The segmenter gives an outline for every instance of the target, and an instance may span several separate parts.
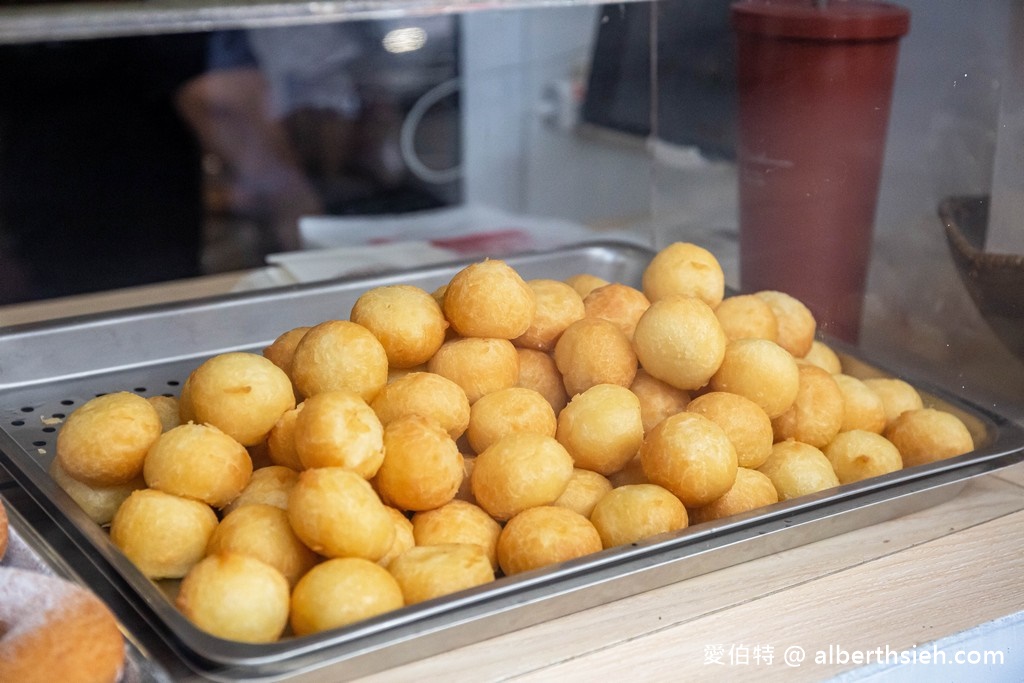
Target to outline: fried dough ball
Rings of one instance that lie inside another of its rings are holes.
[[[645,433],[649,432],[655,425],[665,418],[684,410],[691,400],[689,392],[681,390],[653,377],[644,368],[639,368],[633,382],[629,388],[636,395],[640,402],[643,427]]]
[[[112,543],[122,551],[145,576],[151,579],[181,578],[204,556],[209,539],[218,523],[218,518],[211,507],[199,501],[169,494],[155,489],[141,489],[133,492],[118,509],[111,523],[110,536]]]
[[[454,331],[460,336],[512,340],[525,333],[529,328],[535,316],[536,304],[534,292],[513,268],[500,259],[489,259],[466,266],[452,277],[444,294],[443,311]]]
[[[471,404],[487,393],[516,385],[519,373],[519,357],[515,347],[508,339],[490,338],[455,338],[446,341],[428,362],[427,369],[452,381],[462,388]]]
[[[416,545],[412,521],[401,511],[391,506],[386,506],[387,511],[395,525],[395,537],[391,547],[387,553],[377,561],[378,565],[386,568],[393,559],[408,549]]]
[[[475,455],[467,455],[463,454],[463,481],[455,498],[457,499],[476,504],[475,498],[472,492],[472,473],[476,459]]]
[[[375,479],[376,487],[384,501],[402,510],[420,511],[436,508],[452,500],[461,485],[464,471],[462,457],[454,440],[435,420],[418,415],[409,415],[391,422],[384,430],[384,460]]]
[[[126,483],[109,486],[90,486],[71,477],[65,472],[58,459],[54,458],[47,470],[54,481],[74,502],[78,504],[92,521],[102,526],[109,524],[117,510],[133,491],[145,488],[145,481],[141,475]],[[0,519],[0,534],[7,529],[4,520]]]
[[[899,449],[905,468],[929,463],[967,453],[974,450],[973,439],[969,430],[963,421],[953,413],[935,408],[920,408],[902,412],[886,429],[885,436]]]
[[[634,484],[651,483],[644,473],[641,458],[638,456],[634,458],[621,470],[609,476],[609,480],[615,488],[626,485]]]
[[[350,320],[368,329],[380,342],[386,353],[390,366],[394,368],[410,368],[424,363],[434,354],[444,341],[448,324],[439,304],[427,291],[415,286],[398,284],[375,287],[362,294],[356,301],[351,311]]]
[[[728,339],[732,340],[750,338],[758,338],[776,341],[778,336],[778,323],[773,310],[766,301],[752,294],[740,294],[724,298],[714,311]]]
[[[263,504],[248,504],[225,515],[212,534],[207,546],[207,555],[214,555],[224,552],[232,552],[253,557],[278,569],[287,580],[290,588],[295,586],[296,582],[320,560],[297,536],[291,528],[286,510],[271,505]]]
[[[721,365],[710,381],[710,388],[715,391],[722,391],[738,394],[756,402],[772,419],[781,415],[793,405],[799,391],[800,375],[796,361],[790,353],[773,341],[761,339],[742,339],[728,342]]]
[[[738,465],[735,448],[722,428],[709,419],[695,412],[683,412],[665,419],[650,432],[640,448],[641,467],[648,480],[667,489],[679,498],[686,507],[698,507],[709,503],[724,494],[734,483]]]
[[[667,296],[659,299],[652,304],[638,322],[633,341],[640,365],[652,376],[682,390],[695,390],[705,386],[722,364],[728,340],[712,309],[701,299],[684,296]]]
[[[845,484],[897,471],[903,468],[903,462],[898,448],[886,438],[878,433],[856,429],[839,433],[834,440],[822,449],[835,471],[840,483]]]
[[[57,435],[56,455],[64,471],[73,478],[90,486],[107,487],[127,483],[141,475],[145,457],[149,448],[162,432],[162,423],[156,408],[144,398],[129,392],[120,392],[96,397],[85,402],[69,414]]]
[[[253,557],[235,553],[226,552],[206,557],[191,570],[181,583],[175,603],[183,614],[199,628],[217,637],[248,643],[268,643],[278,640],[288,623],[290,604],[289,583],[277,569]]]
[[[526,282],[534,294],[536,302],[536,312],[530,325],[525,332],[512,340],[516,347],[549,352],[553,349],[556,341],[568,325],[584,317],[585,312],[583,300],[573,288],[564,282],[548,279],[537,279]]]
[[[295,427],[298,415],[304,404],[300,403],[295,408],[285,411],[271,430],[268,435],[266,442],[268,460],[274,465],[283,466],[296,471],[304,469],[296,448],[295,437]]]
[[[295,420],[293,436],[297,455],[304,468],[342,467],[350,470],[369,480],[376,474],[384,459],[383,426],[373,409],[357,394],[349,390],[340,389],[320,393],[305,400]]]
[[[345,320],[328,320],[313,326],[300,340],[293,354],[291,377],[299,394],[307,399],[320,393],[342,389],[353,391],[366,401],[371,401],[387,382],[389,363],[387,353],[383,345],[368,329],[357,323]]]
[[[581,557],[602,550],[601,538],[595,526],[585,517],[567,508],[545,505],[524,510],[510,519],[499,536],[497,551],[499,564],[505,575],[513,575]]]
[[[604,475],[609,475],[621,469],[638,453],[644,434],[640,402],[634,393],[627,388],[614,384],[598,384],[575,396],[558,416],[556,438],[572,457],[576,467],[592,470]]]
[[[916,410],[924,407],[922,397],[915,387],[904,380],[897,378],[867,378],[862,380],[866,386],[877,394],[882,402],[886,419],[886,427],[891,426],[898,416],[908,410]]]
[[[633,382],[638,366],[637,356],[628,338],[613,322],[595,318],[584,318],[570,325],[555,344],[554,358],[567,392],[570,397],[582,392],[597,384],[617,384],[626,388]]]
[[[471,489],[477,504],[498,520],[507,520],[526,508],[551,504],[564,492],[572,476],[574,466],[572,457],[560,443],[551,437],[528,432],[521,432],[506,435],[476,457],[471,476]]]
[[[667,297],[679,295],[698,298],[713,309],[724,299],[724,273],[718,260],[710,251],[695,244],[684,242],[675,242],[659,250],[646,267],[642,276],[642,288],[644,293],[652,303]]]
[[[311,326],[301,326],[287,330],[281,334],[269,345],[263,349],[262,355],[280,368],[290,376],[295,348]]]
[[[828,459],[821,450],[808,444],[793,440],[788,440],[774,444],[770,458],[757,470],[769,477],[777,492],[781,502],[838,486],[840,482]]]
[[[291,596],[290,624],[295,635],[303,636],[349,625],[399,608],[404,606],[404,598],[397,582],[385,568],[362,558],[335,558],[327,561],[311,569],[296,585]]]
[[[547,353],[530,349],[517,348],[517,353],[519,360],[519,376],[516,386],[531,389],[543,395],[557,415],[567,403],[569,398],[559,370],[553,357]]]
[[[394,541],[395,527],[390,514],[367,480],[345,468],[329,467],[302,471],[289,497],[288,511],[289,520],[298,537],[312,550],[326,557],[362,557],[376,562],[389,551]]]
[[[484,549],[478,545],[465,543],[451,543],[425,546],[417,546],[409,549],[394,559],[387,568],[401,588],[405,603],[411,605],[489,583],[494,580],[494,572]]]
[[[836,352],[828,345],[824,342],[816,339],[812,342],[811,348],[804,357],[804,360],[820,367],[831,374],[838,374],[842,372],[842,361]]]
[[[384,426],[401,417],[412,414],[417,414],[433,418],[444,428],[453,439],[461,437],[468,427],[471,407],[466,392],[460,385],[444,376],[430,372],[413,372],[396,379],[387,385],[370,404],[379,419]]]
[[[887,422],[884,405],[879,395],[858,378],[841,373],[832,375],[843,394],[844,408],[844,416],[841,431],[863,430],[881,434],[884,430]]]
[[[182,383],[178,398],[179,408],[179,423],[196,422],[197,418],[193,406],[192,406],[190,385],[191,381],[191,372],[183,383]]]
[[[844,416],[844,404],[843,395],[833,376],[825,370],[813,364],[802,362],[798,364],[799,378],[799,386],[797,396],[793,404],[786,412],[772,420],[775,440],[782,441],[790,438],[820,448],[831,442],[842,427]]]
[[[161,421],[162,429],[165,432],[181,424],[180,409],[178,399],[170,396],[159,395],[151,396],[146,399],[156,409]]]
[[[690,523],[695,524],[720,519],[779,502],[779,496],[770,478],[766,475],[754,469],[740,467],[737,471],[736,481],[732,487],[721,497],[704,506],[690,510]]]
[[[791,353],[794,357],[802,358],[810,351],[815,337],[816,329],[816,321],[812,313],[803,302],[786,293],[772,290],[763,290],[754,294],[767,302],[775,314],[778,325],[777,343]]]
[[[562,495],[553,502],[554,506],[567,508],[589,518],[597,502],[606,494],[614,488],[611,481],[605,476],[591,470],[575,468],[568,485]]]
[[[484,551],[494,570],[498,569],[496,545],[501,531],[501,525],[479,506],[462,500],[453,500],[448,503],[435,509],[415,513],[412,519],[412,527],[416,546],[422,546],[458,543],[479,545]]]
[[[194,370],[189,379],[190,401],[198,423],[207,423],[215,426],[245,446],[256,445],[264,439],[284,412],[295,407],[295,397],[291,381],[286,373],[261,355],[244,352],[227,352],[206,360]]]
[[[650,305],[650,301],[639,289],[620,283],[611,283],[591,291],[583,301],[586,317],[591,317],[605,319],[615,324],[621,329],[628,339],[632,340],[637,322]]]
[[[169,493],[201,501],[215,508],[222,508],[236,498],[249,482],[253,469],[252,461],[246,449],[233,438],[213,426],[188,423],[177,427],[161,435],[147,452],[143,473],[147,486]]]
[[[503,436],[516,431],[529,431],[554,437],[556,429],[556,416],[553,409],[544,396],[534,390],[518,387],[511,387],[492,392],[482,397],[472,405],[469,424],[466,434],[470,447],[477,453],[481,452]]]
[[[566,284],[570,285],[580,296],[581,298],[585,298],[590,292],[599,287],[610,284],[608,280],[589,273],[577,273],[565,279]]]
[[[726,392],[708,392],[692,400],[686,408],[687,411],[700,414],[714,422],[723,430],[736,449],[738,467],[757,469],[770,455],[774,439],[772,423],[762,408],[752,401],[740,395]]]
[[[596,505],[590,517],[601,538],[604,549],[629,544],[655,535],[687,528],[688,518],[686,509],[682,502],[668,490],[655,484],[638,484],[615,488],[603,497]]]
[[[240,507],[251,504],[268,504],[286,511],[288,497],[298,477],[297,471],[287,467],[275,465],[269,465],[253,471],[248,483],[242,491],[233,501],[223,508],[223,513],[227,514]]]

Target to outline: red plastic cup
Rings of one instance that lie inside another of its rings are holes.
[[[892,4],[862,0],[833,0],[825,4],[807,0],[742,0],[731,5],[731,17],[737,38],[739,218],[740,222],[740,287],[747,292],[769,289],[784,291],[802,300],[814,314],[821,329],[837,338],[856,343],[860,326],[899,42],[909,29],[909,11]]]

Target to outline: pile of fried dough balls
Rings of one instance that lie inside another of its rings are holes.
[[[925,404],[915,387],[895,377],[857,378],[845,373],[837,353],[816,338],[816,321],[803,303],[780,291],[725,296],[723,269],[703,247],[679,241],[659,251],[645,268],[640,288],[587,275],[526,281],[503,260],[487,259],[464,267],[435,293],[410,285],[379,286],[361,294],[346,318],[285,331],[260,353],[230,352],[211,357],[193,370],[177,398],[115,393],[93,398],[69,415],[59,434],[52,475],[148,578],[181,579],[175,603],[199,628],[222,638],[253,643],[311,634],[602,550],[973,450],[972,436],[957,415]]]

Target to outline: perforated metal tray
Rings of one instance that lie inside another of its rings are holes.
[[[286,329],[346,317],[358,295],[375,285],[413,283],[430,291],[448,281],[465,263],[460,262],[380,276],[338,280],[0,330],[0,462],[69,539],[96,565],[97,573],[132,604],[147,628],[158,634],[175,656],[204,677],[227,681],[305,678],[344,680],[361,676],[718,569],[913,512],[952,498],[971,478],[1024,460],[1024,431],[1015,423],[918,379],[907,376],[930,404],[959,414],[973,434],[977,448],[969,454],[838,488],[575,560],[392,612],[350,627],[266,645],[250,645],[218,639],[198,630],[172,606],[166,588],[145,579],[47,475],[59,422],[77,406],[97,394],[121,390],[175,395],[190,370],[207,357],[229,350],[259,350]],[[541,254],[523,254],[506,259],[526,278],[560,278],[584,271],[615,281],[637,285],[652,253],[634,245],[609,242],[574,246]],[[842,356],[845,370],[859,377],[895,375],[834,340],[827,340]]]

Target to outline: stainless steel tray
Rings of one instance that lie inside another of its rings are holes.
[[[143,619],[190,668],[207,678],[230,681],[312,677],[339,680],[351,679],[742,562],[923,509],[953,497],[971,478],[1024,460],[1024,431],[1015,423],[918,379],[907,377],[932,405],[956,412],[971,429],[977,448],[972,453],[794,500],[510,578],[444,598],[409,607],[342,629],[266,645],[248,645],[214,638],[196,629],[176,610],[161,587],[142,576],[47,475],[60,419],[86,400],[105,391],[130,390],[146,395],[177,394],[180,383],[202,359],[227,350],[259,350],[288,328],[347,316],[357,296],[372,286],[407,282],[431,290],[448,281],[464,261],[380,276],[318,283],[0,330],[0,462],[96,567],[99,574],[131,603]],[[631,244],[600,242],[507,258],[525,278],[563,278],[580,271],[636,286],[653,252]],[[828,339],[855,376],[894,375],[836,341]]]

